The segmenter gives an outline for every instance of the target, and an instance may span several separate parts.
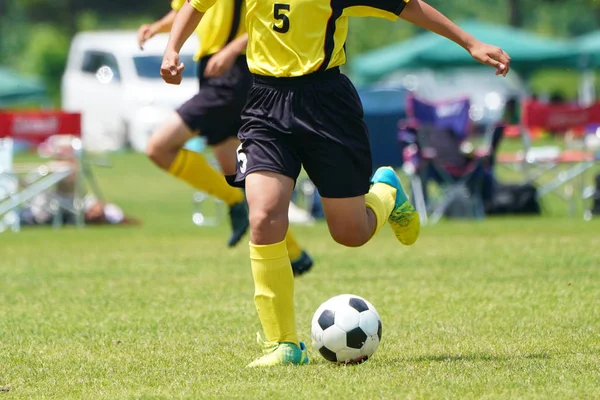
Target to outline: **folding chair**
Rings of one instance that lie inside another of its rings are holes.
[[[13,230],[19,230],[19,221],[14,222],[15,216],[18,221],[20,209],[37,196],[50,194],[50,189],[70,178],[74,189],[73,202],[69,205],[54,199],[48,203],[49,211],[54,217],[54,226],[60,226],[62,212],[68,212],[75,216],[77,226],[83,226],[83,192],[82,159],[83,151],[80,138],[80,114],[75,114],[47,111],[43,112],[26,112],[14,113],[0,112],[0,140],[2,140],[3,166],[0,176],[0,193],[0,218],[8,219],[12,222]],[[12,162],[13,139],[20,139],[37,144],[46,142],[48,148],[59,151],[53,161],[41,164],[37,163],[24,163],[16,164]]]
[[[568,213],[573,216],[576,206],[576,193],[583,198],[586,198],[585,187],[586,175],[594,165],[595,159],[594,154],[583,146],[577,149],[564,149],[560,146],[542,147],[532,146],[531,132],[541,129],[564,135],[567,131],[582,131],[585,124],[600,123],[600,102],[587,107],[568,104],[547,104],[530,100],[523,103],[522,112],[521,132],[524,138],[524,150],[515,154],[500,154],[499,159],[500,164],[510,167],[514,171],[522,172],[525,183],[536,183],[538,187],[538,198],[553,194],[568,204]]]
[[[422,223],[435,223],[450,211],[468,218],[484,219],[484,210],[482,196],[483,168],[482,159],[476,156],[467,156],[462,147],[468,133],[470,100],[464,99],[432,105],[411,95],[408,99],[408,113],[413,120],[416,134],[416,141],[412,149],[418,148],[418,166],[408,166],[410,176],[414,204],[421,215]],[[441,196],[435,199],[428,195],[427,186],[430,180],[436,181],[441,189]]]
[[[0,202],[5,201],[11,201],[18,191],[18,179],[13,174],[13,140],[10,138],[0,139]],[[20,231],[20,221],[17,209],[5,212],[4,215],[0,214],[0,232],[10,229],[15,232]]]

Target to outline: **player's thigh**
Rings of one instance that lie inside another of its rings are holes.
[[[225,175],[230,175],[235,174],[236,170],[236,164],[237,160],[236,153],[237,148],[240,146],[240,140],[236,137],[230,137],[223,141],[212,146],[212,150],[216,159]]]
[[[288,210],[294,186],[294,179],[276,172],[264,171],[256,171],[246,175],[246,196],[248,201],[251,236],[252,243],[257,244],[269,244],[278,243],[284,240],[288,225]]]
[[[171,112],[163,123],[158,126],[152,134],[148,142],[148,151],[156,150],[177,149],[181,148],[188,140],[194,136],[185,123],[178,112]]]
[[[193,135],[177,113],[173,111],[167,118],[153,133],[147,142],[146,153],[151,160],[159,167],[166,170],[170,167],[176,158],[179,151],[184,145]]]
[[[367,127],[363,120],[362,106],[355,89],[344,75],[339,76],[305,90],[305,103],[294,111],[298,126],[305,132],[297,143],[304,167],[322,197],[331,198],[349,198],[363,195],[368,192],[372,173],[372,161],[370,144]]]
[[[316,93],[307,104],[298,114],[309,133],[305,136],[300,144],[304,168],[323,199],[324,211],[332,236],[340,242],[357,243],[363,240],[368,227],[365,206],[364,196],[369,190],[372,171],[372,162],[370,144],[367,128],[363,120],[362,106],[355,89],[346,77],[341,75],[315,88]],[[357,238],[352,238],[352,233],[357,233]]]

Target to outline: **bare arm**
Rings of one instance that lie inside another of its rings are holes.
[[[468,51],[469,47],[473,45],[476,41],[474,37],[461,29],[455,24],[441,13],[423,1],[415,0],[410,0],[399,17],[413,24],[447,38],[453,41]]]
[[[171,27],[169,40],[165,51],[173,51],[178,53],[185,42],[193,33],[200,22],[204,14],[196,10],[186,1],[177,14],[173,22]]]
[[[145,24],[141,26],[138,30],[138,42],[141,49],[146,41],[154,36],[158,33],[170,32],[169,31],[178,12],[172,10],[164,16],[159,20],[151,24]]]
[[[158,33],[162,33],[169,32],[176,17],[177,13],[174,9],[169,12],[163,18],[151,24],[151,28],[154,34]]]
[[[474,37],[460,28],[445,16],[427,3],[421,0],[410,0],[406,5],[399,17],[413,24],[447,38],[458,44],[470,53],[472,57],[483,64],[489,65],[497,69],[496,75],[501,74],[505,76],[509,69],[510,58],[507,54],[497,47],[486,44],[479,41]]]
[[[186,2],[176,15],[171,28],[169,39],[163,58],[163,62],[161,66],[161,75],[166,82],[172,84],[179,84],[182,79],[181,73],[184,69],[184,65],[179,63],[179,53],[184,43],[193,33],[203,17],[204,13],[198,11]]]

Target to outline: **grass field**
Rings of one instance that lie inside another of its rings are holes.
[[[191,224],[191,190],[152,167],[142,156],[113,155],[113,168],[96,170],[107,197],[144,222],[141,227],[104,227],[55,231],[44,228],[27,229],[18,234],[5,233],[0,236],[0,399],[32,398],[141,399],[157,398],[332,399],[348,398],[423,399],[459,398],[510,399],[600,399],[600,221],[583,222],[580,218],[489,219],[484,222],[447,222],[424,228],[419,242],[411,248],[399,247],[387,226],[371,243],[361,249],[346,249],[333,243],[324,225],[294,228],[317,262],[312,273],[296,280],[297,319],[302,339],[309,340],[310,318],[321,302],[334,295],[351,292],[369,299],[377,308],[383,320],[383,341],[374,357],[363,365],[351,367],[332,366],[311,349],[311,364],[304,367],[287,367],[268,370],[248,370],[244,366],[259,354],[254,335],[260,328],[252,300],[253,288],[245,243],[230,251],[225,248],[227,227],[199,228]]]

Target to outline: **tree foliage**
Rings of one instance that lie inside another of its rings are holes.
[[[116,0],[0,0],[0,61],[21,71],[39,74],[44,77],[51,91],[58,96],[60,81],[70,39],[79,30],[122,28],[135,29],[142,22],[157,19],[169,10],[169,0],[149,0],[140,2]],[[476,19],[489,22],[508,23],[529,29],[545,35],[562,36],[574,36],[600,28],[600,0],[571,0],[567,2],[556,0],[455,0],[451,1],[429,0],[431,4],[453,19]],[[420,31],[411,25],[403,22],[393,23],[372,18],[357,18],[351,20],[347,47],[348,57],[386,44],[407,38]]]

